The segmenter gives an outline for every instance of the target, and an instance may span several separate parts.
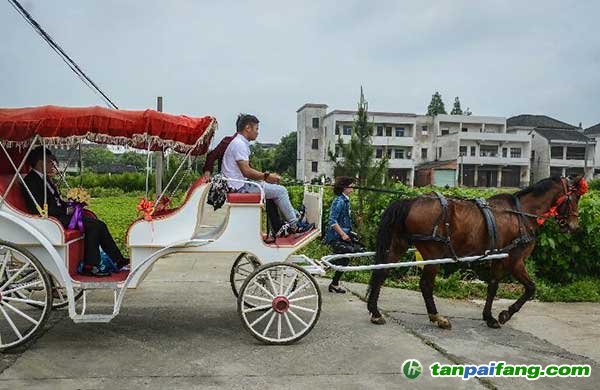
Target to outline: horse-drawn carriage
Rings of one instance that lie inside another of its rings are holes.
[[[305,336],[317,322],[321,308],[321,296],[316,282],[309,271],[316,271],[315,267],[301,267],[293,263],[291,254],[320,235],[322,188],[305,187],[304,200],[307,222],[314,223],[317,228],[303,234],[279,238],[271,243],[265,243],[261,226],[261,211],[265,202],[264,192],[252,194],[228,193],[223,223],[209,226],[202,219],[210,184],[201,178],[190,186],[180,207],[158,211],[152,206],[144,217],[132,222],[126,233],[126,240],[131,258],[130,271],[123,271],[104,278],[80,275],[76,270],[83,256],[83,232],[77,229],[65,229],[59,221],[48,216],[44,204],[38,204],[38,215],[33,215],[26,209],[25,200],[30,194],[23,178],[29,168],[26,163],[28,155],[36,146],[73,148],[84,142],[124,145],[150,152],[169,148],[188,157],[205,153],[218,126],[214,117],[194,118],[164,114],[154,111],[120,111],[101,108],[65,108],[48,106],[28,109],[0,109],[0,350],[17,346],[36,336],[42,329],[53,307],[67,306],[70,318],[76,322],[108,322],[119,313],[127,289],[138,287],[157,260],[178,252],[205,254],[216,253],[240,253],[232,267],[230,278],[234,294],[238,297],[239,314],[245,327],[257,338],[268,343],[291,343]],[[107,313],[91,313],[88,292],[101,289],[114,291],[113,309]],[[169,182],[162,194],[153,202],[155,207],[173,183]]]

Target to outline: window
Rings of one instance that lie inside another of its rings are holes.
[[[463,132],[468,132],[468,129],[465,127],[464,127],[460,130]]]
[[[507,150],[509,149],[505,148],[502,148],[502,157],[506,158],[507,156]]]
[[[383,136],[383,126],[377,126],[377,136]]]
[[[563,159],[563,147],[561,146],[552,146],[551,149],[551,159]]]
[[[442,147],[439,147],[438,150],[438,158],[441,158],[442,154]]]
[[[421,158],[423,159],[427,159],[427,148],[422,148],[421,151]]]
[[[498,146],[494,145],[481,145],[480,148],[480,157],[497,157],[498,153]]]
[[[386,132],[385,130],[385,135],[388,137],[392,136],[392,128],[393,127],[389,126],[385,128]]]
[[[399,148],[395,148],[397,149],[394,149],[394,158],[397,159],[404,159],[404,149]]]
[[[340,151],[341,152],[339,145],[335,145],[335,149],[334,156],[337,157],[341,157]]]
[[[384,149],[386,150],[386,154],[388,159],[391,159],[392,157],[392,150],[393,149],[389,148]]]
[[[380,158],[379,159],[383,157],[383,148],[379,147],[377,148],[376,149],[376,158]]]
[[[352,127],[348,125],[344,125],[346,126],[343,126],[343,135],[351,135]]]
[[[395,136],[398,137],[404,137],[405,135],[405,129],[402,127],[396,127],[395,130]]]
[[[535,150],[532,150],[531,153],[531,160],[534,160],[535,158]]]
[[[339,125],[336,125],[335,130],[335,135],[339,135],[340,134],[340,130]]]
[[[424,135],[428,135],[428,126],[422,126],[421,130],[421,134]]]
[[[470,156],[474,156],[472,157],[476,156],[476,148],[475,146],[471,146],[470,149]]]
[[[448,135],[449,133],[449,128],[443,128],[441,129],[441,133],[442,137],[444,135]]]
[[[312,172],[318,172],[318,162],[316,161],[312,161],[311,164]]]
[[[567,160],[585,160],[585,147],[567,147]]]
[[[467,155],[467,146],[460,146],[459,150],[459,154],[460,156],[464,156]]]
[[[318,141],[320,140],[316,139],[312,139],[312,149],[314,150],[318,150]]]
[[[313,118],[312,119],[312,128],[318,129],[319,127],[319,118],[317,117]]]
[[[510,148],[510,157],[513,158],[520,158],[521,156],[521,148]]]

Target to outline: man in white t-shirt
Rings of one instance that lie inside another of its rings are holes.
[[[259,121],[254,115],[240,114],[236,123],[237,133],[227,148],[223,156],[221,172],[228,180],[229,186],[236,192],[254,193],[260,192],[259,185],[264,191],[266,199],[272,199],[275,203],[285,219],[287,223],[283,225],[278,234],[296,233],[304,231],[306,227],[298,227],[296,210],[292,207],[286,187],[277,184],[282,177],[274,173],[258,171],[250,166],[250,141],[254,141],[258,136],[258,127]],[[242,183],[243,180],[254,180],[256,184]]]

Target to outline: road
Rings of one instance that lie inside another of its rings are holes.
[[[377,388],[469,388],[566,388],[598,388],[598,363],[600,356],[589,343],[600,341],[597,325],[600,314],[597,304],[549,305],[566,311],[562,322],[560,312],[540,303],[530,303],[514,321],[500,330],[488,329],[480,319],[481,303],[440,300],[439,307],[452,317],[454,327],[450,332],[434,328],[426,320],[420,296],[416,292],[387,289],[382,292],[382,306],[388,318],[388,324],[383,326],[370,325],[364,304],[359,297],[364,291],[364,285],[348,285],[355,294],[336,295],[325,292],[327,280],[320,279],[324,299],[321,319],[311,333],[297,344],[289,346],[263,346],[243,329],[228,282],[228,273],[235,255],[221,254],[206,258],[190,255],[176,255],[159,261],[140,288],[129,291],[120,315],[109,324],[73,324],[65,310],[54,312],[45,332],[38,340],[15,352],[4,354],[0,363],[0,389],[88,389],[111,388],[175,389],[194,388],[281,388],[304,389],[312,387],[354,389]],[[492,360],[504,360],[510,363],[563,363],[592,365],[592,378],[527,380],[522,378],[470,380],[431,378],[427,367],[433,363],[486,363]],[[423,374],[412,380],[402,375],[402,363],[407,359],[418,359],[425,368]],[[109,310],[110,295],[97,295],[98,310]]]

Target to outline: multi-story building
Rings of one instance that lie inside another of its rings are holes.
[[[588,128],[584,131],[584,135],[591,139],[595,141],[594,166],[593,178],[600,178],[600,123],[597,124]]]
[[[389,112],[369,112],[369,118],[374,124],[373,144],[376,158],[388,157],[389,175],[410,185],[419,184],[486,186],[523,186],[529,184],[529,169],[530,137],[520,132],[507,132],[506,119],[498,117],[452,115],[438,115],[434,117],[409,113]],[[333,177],[333,163],[329,157],[328,149],[334,151],[338,138],[345,142],[350,140],[356,111],[334,110],[328,113],[326,104],[306,104],[297,110],[298,149],[297,178],[301,180],[310,180],[323,175]]]
[[[507,123],[509,130],[530,133],[532,138],[531,166],[532,174],[532,181],[537,181],[547,177],[557,175],[563,176],[579,174],[584,175],[588,179],[592,177],[594,170],[595,141],[585,135],[581,128],[571,125],[543,115],[536,115],[524,114],[508,118]]]

